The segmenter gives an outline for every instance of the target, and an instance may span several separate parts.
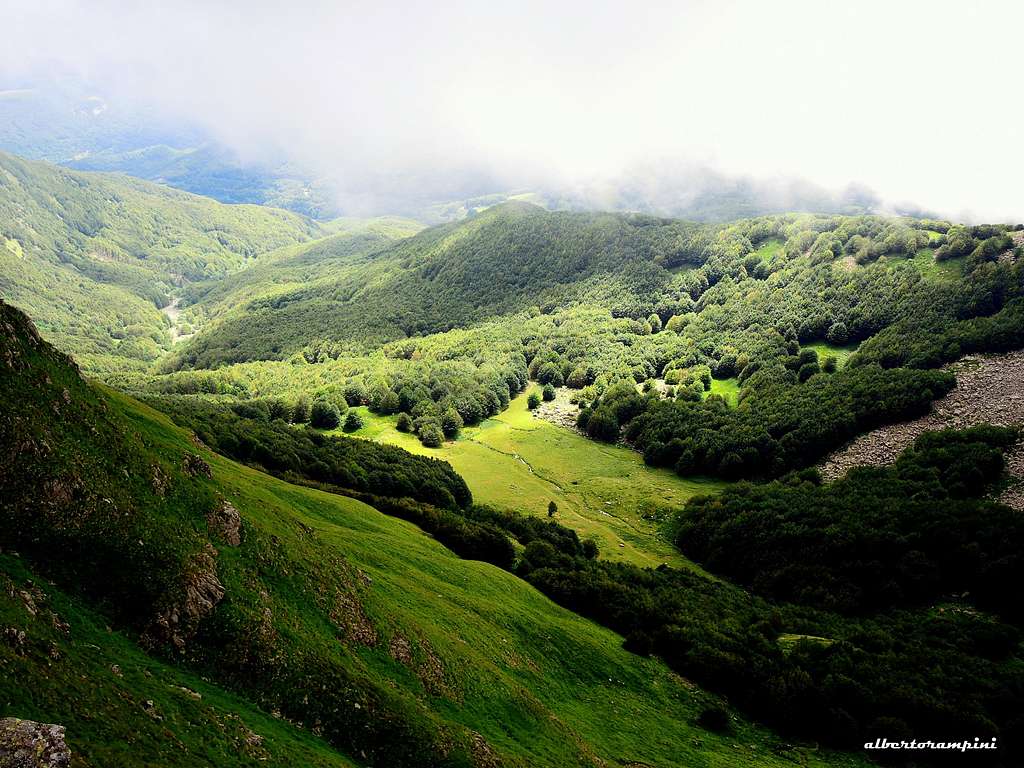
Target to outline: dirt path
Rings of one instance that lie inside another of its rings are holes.
[[[1010,353],[967,357],[950,367],[957,377],[957,387],[947,395],[935,402],[930,413],[916,420],[882,427],[859,437],[831,454],[819,466],[823,479],[830,481],[842,476],[851,466],[860,464],[879,465],[890,463],[923,432],[946,428],[962,428],[983,423],[1005,426],[1024,426],[1024,349]],[[1001,497],[1001,501],[1016,509],[1024,511],[1024,439],[1007,454],[1008,468],[1012,481]]]

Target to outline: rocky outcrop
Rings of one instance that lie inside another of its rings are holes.
[[[579,432],[576,423],[580,408],[569,400],[574,391],[565,387],[556,388],[556,396],[554,400],[542,402],[533,412],[534,417],[541,419],[570,430]]]
[[[158,614],[143,636],[149,646],[170,643],[181,651],[202,620],[211,613],[224,596],[225,590],[217,576],[215,559],[218,553],[209,543],[194,556],[190,567],[183,580],[179,598],[171,600]]]
[[[892,463],[922,432],[952,428],[960,429],[984,423],[1002,426],[1024,426],[1024,349],[1004,354],[970,356],[949,367],[956,375],[957,387],[948,394],[934,403],[931,412],[919,419],[885,426],[862,435],[828,456],[819,467],[824,480],[829,481],[842,477],[850,467],[856,465],[882,465]],[[1016,444],[1007,454],[1007,468],[1011,481],[1000,500],[1012,507],[1024,511],[1024,440]]]
[[[367,646],[373,646],[377,644],[379,638],[375,626],[365,613],[361,600],[354,590],[344,590],[336,588],[334,593],[331,610],[329,614],[332,621],[344,635],[349,642]]]
[[[499,756],[481,734],[471,730],[471,753],[474,766],[478,768],[501,768],[503,763]]]
[[[237,509],[226,499],[221,497],[212,511],[206,516],[208,528],[211,534],[221,539],[230,546],[239,546],[241,542],[241,518]]]
[[[62,725],[48,724],[14,718],[0,719],[0,768],[63,768],[71,764],[71,753],[65,742],[65,729]]]
[[[201,476],[207,478],[212,478],[212,471],[208,463],[199,456],[195,454],[188,453],[183,457],[182,469],[185,474],[191,477]]]

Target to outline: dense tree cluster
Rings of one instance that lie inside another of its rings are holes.
[[[315,340],[353,342],[370,349],[391,341],[437,333],[534,306],[555,306],[578,294],[580,282],[621,272],[638,282],[636,296],[668,273],[653,261],[683,258],[681,243],[702,226],[677,221],[615,214],[551,212],[523,203],[507,203],[466,221],[431,228],[375,254],[373,259],[346,267],[309,284],[249,297],[241,311],[225,313],[214,327],[177,355],[170,367],[207,367],[252,360],[283,359]]]
[[[818,373],[816,363],[800,363],[799,358],[787,368],[781,365],[761,369],[750,377],[750,396],[737,408],[729,408],[723,401],[710,398],[704,402],[669,401],[659,398],[617,397],[610,408],[603,397],[594,413],[607,413],[615,426],[626,425],[626,437],[644,453],[645,459],[651,465],[673,467],[681,474],[712,474],[728,478],[774,476],[810,464],[858,433],[882,423],[918,416],[927,411],[931,401],[954,387],[953,375],[937,371],[886,370],[875,366],[849,368],[832,375]]]
[[[681,517],[676,542],[688,556],[767,597],[848,613],[870,613],[892,606],[918,605],[946,594],[969,592],[976,604],[999,613],[1021,616],[1019,603],[1009,591],[1024,577],[1024,521],[1018,513],[982,498],[985,489],[1000,477],[1004,464],[1002,452],[1017,439],[1016,430],[980,427],[964,431],[926,434],[890,468],[854,467],[847,477],[825,487],[815,483],[813,473],[766,485],[743,484],[726,490],[721,496],[692,502]]]
[[[234,408],[193,398],[161,397],[149,399],[152,404],[169,414],[177,423],[194,431],[202,441],[218,452],[236,460],[258,466],[270,472],[322,482],[379,496],[406,497],[442,507],[466,507],[472,502],[472,496],[464,481],[447,462],[411,454],[400,448],[357,439],[323,435],[313,430],[291,426],[281,418],[272,419],[265,404],[238,404]]]

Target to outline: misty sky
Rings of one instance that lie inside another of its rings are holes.
[[[398,187],[473,175],[508,189],[548,183],[570,186],[683,163],[707,164],[733,174],[799,176],[834,189],[860,181],[891,202],[911,202],[953,216],[1024,220],[1024,98],[1024,62],[1018,42],[1024,26],[1024,4],[1013,2],[642,2],[372,2],[105,2],[101,0],[0,0],[4,32],[0,61],[2,79],[74,76],[102,85],[107,93],[155,106],[170,118],[196,123],[249,159],[279,153],[335,181],[347,195],[385,198]]]

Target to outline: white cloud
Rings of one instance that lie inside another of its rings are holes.
[[[443,189],[447,181],[477,178],[513,186],[618,176],[634,167],[686,160],[742,174],[799,176],[834,188],[861,181],[889,199],[910,201],[957,215],[1024,219],[1022,66],[1016,39],[1024,25],[1024,5],[1014,2],[813,2],[521,3],[147,2],[7,0],[0,63],[4,74],[73,71],[126,97],[149,100],[168,113],[200,123],[225,143],[255,158],[274,148],[336,180],[349,195],[383,199],[410,188]]]

